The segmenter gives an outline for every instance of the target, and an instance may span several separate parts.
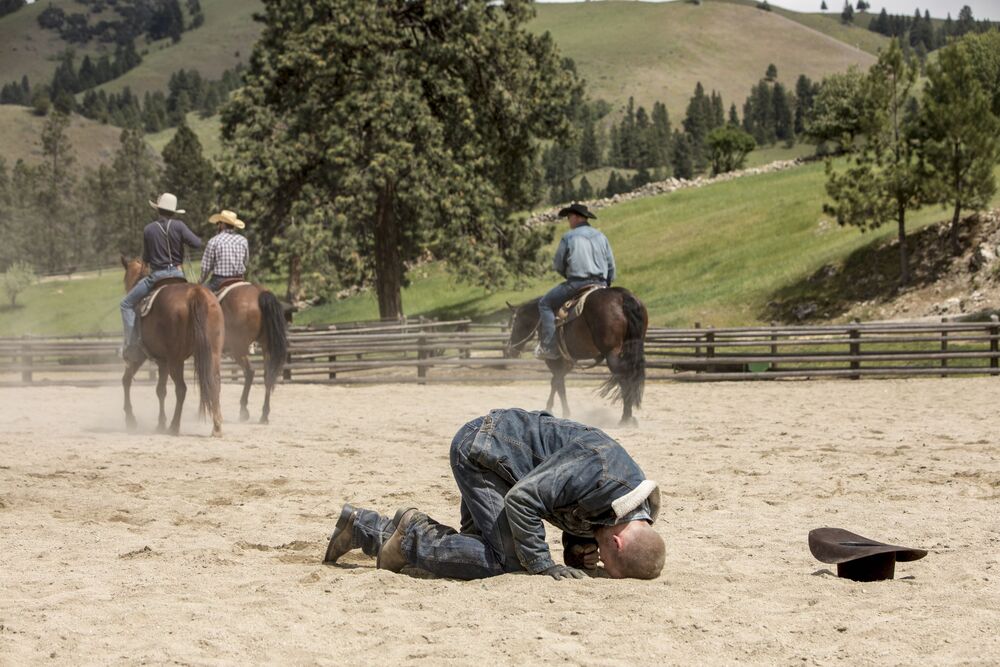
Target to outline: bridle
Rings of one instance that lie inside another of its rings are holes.
[[[540,325],[540,319],[529,332],[525,338],[516,343],[510,344],[509,343],[508,348],[513,351],[516,350],[527,343],[536,333]],[[512,334],[515,328],[518,312],[514,311],[511,323],[511,328]]]

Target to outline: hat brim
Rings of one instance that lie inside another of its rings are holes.
[[[154,209],[159,211],[160,210],[164,210],[176,214],[181,215],[186,213],[186,211],[182,209],[173,210],[164,208],[159,206],[153,201],[148,201],[149,205]]]
[[[567,207],[560,210],[557,217],[567,217],[569,214],[574,213],[588,219],[596,219],[596,215],[588,211],[581,211],[572,207]]]
[[[896,560],[902,562],[918,560],[926,556],[928,551],[878,542],[839,528],[825,527],[811,530],[808,537],[810,552],[822,563],[839,564],[879,554],[895,553]]]
[[[245,228],[245,224],[242,220],[236,219],[230,219],[225,217],[220,214],[214,214],[209,219],[209,223],[214,224],[223,223],[241,230]]]

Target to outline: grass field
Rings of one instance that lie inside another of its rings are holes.
[[[822,162],[801,167],[622,204],[600,211],[599,227],[607,233],[615,250],[620,276],[618,284],[634,290],[648,306],[653,324],[686,326],[696,321],[717,326],[764,322],[766,304],[779,290],[795,284],[825,264],[840,262],[856,249],[895,234],[891,225],[871,235],[838,226],[821,213],[824,173]],[[116,330],[119,326],[117,304],[121,294],[121,271],[113,268],[102,276],[70,281],[51,281],[33,286],[19,298],[24,306],[14,311],[0,309],[0,335],[79,333]],[[457,280],[436,263],[419,267],[409,274],[414,283],[403,292],[403,306],[408,316],[506,318],[505,300],[517,302],[539,294],[558,280],[554,273],[518,291],[509,290],[491,294]],[[373,293],[364,294],[305,310],[296,316],[297,324],[377,319],[377,306]],[[909,231],[948,217],[933,205],[911,216]]]
[[[0,156],[5,159],[9,168],[19,159],[24,159],[27,163],[36,164],[41,158],[41,132],[45,122],[45,118],[34,115],[29,108],[10,105],[0,105]],[[99,164],[110,162],[119,144],[121,129],[74,115],[67,133],[76,155],[77,165],[81,167],[95,167]]]
[[[202,145],[203,154],[209,158],[216,158],[221,152],[222,147],[220,133],[221,121],[218,115],[207,118],[203,118],[197,113],[192,112],[187,115],[187,124],[197,135]],[[163,149],[176,133],[176,128],[171,128],[146,136],[147,141],[159,154]]]
[[[853,46],[869,39],[884,39],[863,29],[840,26],[825,16],[804,14],[794,20],[785,16],[791,12],[767,12],[739,4],[709,1],[699,6],[682,2],[658,3],[627,3],[605,2],[537,5],[538,15],[531,29],[550,32],[564,54],[574,59],[580,72],[587,80],[590,95],[622,106],[631,94],[648,109],[656,99],[665,102],[675,123],[680,119],[697,82],[722,94],[726,108],[735,101],[738,109],[771,62],[778,67],[779,79],[790,86],[803,73],[816,80],[830,73],[846,70],[850,65],[869,66],[875,59],[867,50]],[[846,44],[841,38],[854,40]]]

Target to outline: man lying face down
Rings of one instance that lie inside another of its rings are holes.
[[[665,543],[651,525],[659,511],[659,491],[620,445],[600,430],[542,412],[530,412],[519,409],[498,409],[463,426],[451,441],[450,464],[461,495],[461,523],[459,533],[413,508],[401,508],[391,519],[376,512],[344,505],[323,561],[332,564],[351,549],[360,548],[367,555],[377,557],[378,567],[396,572],[409,565],[446,578],[475,579],[522,571],[549,575],[556,579],[584,577],[584,569],[595,569],[599,559],[609,577],[652,579],[660,575],[665,559]],[[543,520],[563,529],[564,565],[554,564],[546,542]]]

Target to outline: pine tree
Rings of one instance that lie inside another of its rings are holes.
[[[828,10],[828,6],[827,5],[826,0],[822,0],[821,4],[820,9],[824,12]]]
[[[987,206],[996,190],[993,168],[1000,159],[1000,120],[991,111],[989,97],[977,77],[973,60],[965,43],[958,42],[941,50],[936,61],[927,67],[928,83],[924,89],[921,110],[922,155],[932,180],[932,199],[952,208],[951,241],[954,254],[960,253],[959,222],[962,209],[975,209]]]
[[[576,200],[583,201],[593,199],[594,195],[594,191],[592,186],[586,176],[584,175],[581,179],[577,192]]]
[[[705,153],[705,141],[711,120],[710,100],[705,94],[701,83],[697,82],[693,96],[690,98],[683,124],[684,129],[690,140],[688,147],[690,151],[690,158],[693,162],[694,168],[699,171],[703,170],[707,164],[707,159]]]
[[[331,280],[340,285],[374,284],[381,317],[394,318],[403,313],[401,294],[407,263],[431,253],[466,279],[492,289],[542,272],[541,254],[552,228],[523,226],[518,214],[537,203],[537,149],[540,140],[568,138],[570,110],[580,84],[557,53],[551,39],[525,29],[534,12],[528,0],[464,3],[460,12],[448,3],[418,3],[396,0],[375,3],[350,0],[315,0],[306,4],[270,0],[263,5],[263,30],[245,75],[245,85],[223,110],[223,134],[226,146],[222,169],[227,204],[256,221],[254,244],[264,249],[264,265],[288,267],[292,292],[306,252],[325,261]]]
[[[114,187],[113,216],[99,222],[108,226],[106,236],[114,241],[116,249],[121,253],[134,256],[138,255],[142,247],[142,230],[153,214],[147,202],[155,198],[159,176],[157,165],[145,142],[141,128],[135,125],[124,127],[120,135],[119,146],[113,159],[111,170]],[[182,201],[184,194],[178,194]]]
[[[693,151],[689,134],[675,131],[672,143],[673,149],[672,159],[674,175],[679,178],[686,179],[692,179],[694,171]]]
[[[740,122],[736,105],[732,102],[729,112],[729,116],[728,125],[732,127],[740,127]]]
[[[853,23],[853,16],[854,12],[849,0],[845,0],[845,3],[842,11],[841,16],[842,23],[847,24]]]
[[[772,63],[767,68],[765,75],[765,80],[769,82],[773,82],[777,80],[777,76],[778,74],[776,66]]]
[[[669,172],[671,167],[671,148],[670,144],[672,132],[670,119],[666,106],[661,102],[656,102],[653,107],[652,116],[652,135],[651,140],[653,144],[652,153],[655,157],[652,166]]]
[[[856,226],[863,230],[873,229],[893,220],[897,223],[900,260],[900,285],[909,283],[909,271],[905,224],[906,214],[922,204],[925,197],[925,179],[920,175],[915,139],[916,118],[906,112],[917,75],[916,69],[905,60],[898,40],[893,40],[869,71],[865,84],[866,94],[870,107],[862,125],[863,143],[859,150],[851,154],[847,169],[842,173],[835,172],[832,161],[827,162],[827,192],[834,204],[824,205],[824,211],[835,216],[839,224]]]
[[[44,268],[51,273],[64,270],[69,255],[81,247],[82,236],[78,227],[79,219],[72,211],[72,194],[75,182],[73,167],[75,162],[75,153],[66,131],[71,123],[69,117],[57,112],[49,115],[41,132],[42,161],[38,167],[38,194],[36,205],[40,219],[39,233],[35,246],[43,252]],[[69,260],[76,261],[77,256]]]
[[[201,144],[196,134],[185,124],[181,124],[171,140],[162,151],[164,168],[159,190],[176,194],[185,200],[186,218],[194,229],[205,225],[215,206],[215,171],[210,162],[203,156]]]

